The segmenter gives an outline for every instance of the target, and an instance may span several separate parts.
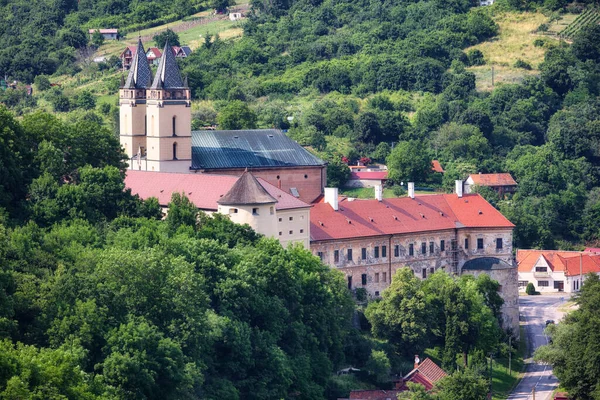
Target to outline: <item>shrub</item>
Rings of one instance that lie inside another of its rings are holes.
[[[544,23],[540,25],[537,29],[538,32],[547,32],[549,28],[548,24]]]
[[[36,86],[36,88],[40,91],[44,91],[50,89],[51,85],[49,80],[47,76],[43,75],[39,75],[35,77],[34,82]]]
[[[520,59],[519,59],[514,63],[514,67],[517,68],[519,68],[527,70],[531,70],[532,68],[530,64]]]
[[[366,301],[367,299],[367,290],[364,288],[356,288],[355,291],[355,296],[357,301]]]
[[[485,65],[485,61],[483,53],[479,50],[477,49],[473,49],[468,51],[467,56],[470,67],[471,66]]]
[[[531,295],[535,295],[536,293],[534,285],[531,282],[527,284],[526,290],[526,294]]]
[[[544,40],[540,38],[536,38],[533,43],[534,47],[543,47],[545,44],[545,40]]]
[[[406,191],[402,186],[398,185],[392,187],[392,192],[393,190],[394,195],[398,197],[405,196],[407,192]]]

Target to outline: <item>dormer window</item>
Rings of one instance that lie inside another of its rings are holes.
[[[255,215],[259,215],[259,208],[253,208],[252,210],[252,214]]]

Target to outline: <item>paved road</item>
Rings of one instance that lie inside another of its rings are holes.
[[[563,297],[555,295],[523,296],[520,297],[520,313],[526,324],[525,329],[532,355],[534,350],[540,346],[548,343],[548,339],[543,332],[545,327],[545,321],[550,319],[558,322],[564,314],[556,309],[568,299],[568,293]],[[552,368],[548,365],[536,364],[531,358],[527,358],[525,376],[509,397],[508,400],[533,400],[532,391],[535,387],[535,400],[546,400],[550,399],[552,391],[558,386],[558,382],[556,378],[552,373]]]

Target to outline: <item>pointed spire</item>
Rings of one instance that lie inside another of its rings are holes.
[[[162,54],[151,89],[162,89],[181,88],[185,87],[177,64],[175,56],[167,40]]]
[[[140,37],[138,37],[138,42],[135,54],[134,55],[127,79],[124,85],[125,88],[133,89],[134,88],[148,88],[152,81],[152,74],[147,60],[145,51]]]
[[[239,179],[238,179],[227,193],[217,201],[218,204],[227,205],[239,205],[262,204],[271,204],[277,202],[251,173],[246,170]]]
[[[124,88],[125,84],[125,81],[124,76],[125,75],[121,74],[120,79],[120,88]]]

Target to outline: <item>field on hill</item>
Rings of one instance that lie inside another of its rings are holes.
[[[494,17],[495,22],[499,25],[499,33],[497,37],[464,50],[478,49],[484,54],[486,65],[468,68],[477,76],[477,90],[492,90],[492,65],[494,84],[503,83],[517,83],[522,81],[524,77],[539,74],[538,67],[543,60],[546,48],[542,47],[537,47],[533,45],[534,40],[544,36],[534,33],[536,29],[548,19],[543,14],[527,12],[523,13],[503,13]],[[532,69],[528,70],[514,67],[516,60],[521,60],[531,65]]]

